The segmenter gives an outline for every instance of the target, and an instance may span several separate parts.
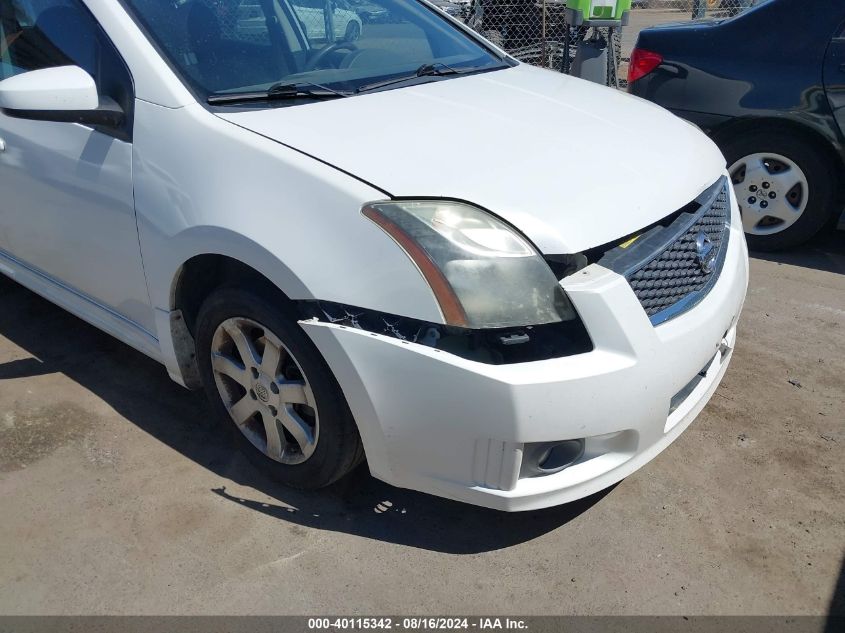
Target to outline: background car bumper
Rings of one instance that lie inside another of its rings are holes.
[[[596,346],[592,352],[563,358],[507,365],[489,365],[467,360],[439,350],[351,328],[315,321],[301,322],[334,371],[358,423],[372,475],[391,484],[502,510],[526,510],[564,503],[592,494],[624,478],[662,451],[692,422],[715,390],[729,362],[748,279],[747,251],[733,202],[734,219],[725,262],[718,281],[704,300],[683,315],[654,328],[624,277],[594,264],[561,282],[581,316]],[[527,444],[584,438],[585,454],[566,470],[545,476],[519,477]],[[694,387],[672,413],[670,402],[693,381]]]
[[[670,108],[670,111],[677,116],[686,120],[694,124],[705,133],[710,134],[721,126],[731,121],[731,117],[723,115],[679,109]]]

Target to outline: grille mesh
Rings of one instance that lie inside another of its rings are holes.
[[[715,197],[704,208],[697,210],[697,217],[692,226],[664,250],[643,266],[628,275],[628,281],[649,316],[654,317],[692,294],[702,291],[717,277],[722,260],[721,251],[728,234],[726,228],[729,210],[727,182]],[[697,259],[696,237],[702,232],[707,235],[716,251],[717,265],[709,272],[703,271]]]

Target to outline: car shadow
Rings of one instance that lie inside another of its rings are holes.
[[[841,633],[845,628],[845,555],[841,563],[840,571],[830,602],[828,610],[828,616],[825,628],[823,633]]]
[[[546,510],[511,514],[489,510],[387,485],[370,476],[365,464],[333,486],[313,493],[289,489],[261,475],[233,446],[226,434],[212,419],[202,393],[190,392],[171,382],[162,366],[10,280],[0,274],[0,334],[32,356],[0,363],[0,380],[31,377],[61,373],[108,403],[122,417],[173,449],[227,481],[209,492],[230,502],[283,521],[317,529],[335,531],[423,549],[456,554],[472,554],[504,548],[533,539],[558,528],[590,509],[613,488],[576,502]],[[256,500],[228,491],[228,481],[259,491]]]
[[[825,231],[804,245],[794,249],[774,252],[750,251],[750,257],[768,261],[841,274],[845,274],[845,231],[831,230],[833,231]]]

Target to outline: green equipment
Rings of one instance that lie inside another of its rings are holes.
[[[568,23],[575,26],[599,21],[603,23],[595,26],[621,26],[628,23],[628,17],[631,7],[631,0],[567,0]],[[614,21],[614,25],[607,23]]]
[[[620,31],[623,26],[628,24],[632,0],[568,0],[564,15],[567,25],[564,36],[563,72],[609,86],[618,87],[618,67]],[[577,46],[574,60],[569,58],[572,45]],[[609,46],[613,49],[608,53]]]

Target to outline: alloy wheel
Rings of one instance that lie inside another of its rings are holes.
[[[793,161],[787,157],[772,153],[755,153],[741,158],[732,164],[729,169],[741,215],[744,231],[751,235],[769,235],[783,231],[793,225],[801,216],[807,205],[809,191],[808,180],[803,170]]]
[[[301,367],[290,351],[275,334],[264,326],[247,318],[235,317],[223,321],[217,328],[212,339],[211,364],[217,390],[231,418],[238,428],[251,443],[268,457],[283,464],[294,465],[304,462],[313,454],[317,444],[319,431],[319,416],[311,387]]]

